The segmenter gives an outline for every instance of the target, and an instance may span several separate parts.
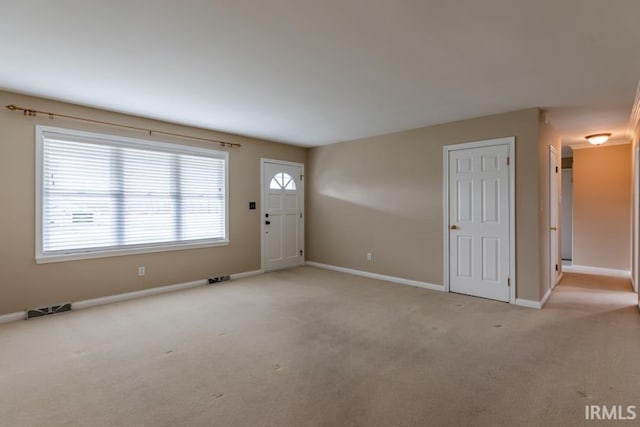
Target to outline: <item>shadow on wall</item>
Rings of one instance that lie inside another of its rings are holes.
[[[388,152],[388,147],[382,146],[363,147],[359,144],[346,144],[343,148],[348,151],[344,156],[334,152],[336,147],[319,151],[317,155],[316,164],[329,166],[318,168],[312,183],[314,193],[390,215],[388,221],[423,221],[427,218],[441,222],[443,197],[442,176],[441,164],[436,168],[426,168],[419,156],[410,156],[405,152],[400,155]],[[353,164],[355,159],[363,160]]]
[[[317,191],[320,195],[329,197],[373,210],[392,215],[394,216],[393,220],[416,220],[424,217],[426,212],[441,211],[443,206],[441,200],[425,197],[424,187],[417,186],[415,182],[408,182],[400,183],[396,181],[392,183],[355,184],[341,179],[337,176],[333,179],[323,179]]]
[[[438,226],[429,228],[428,223],[433,223],[433,218],[428,218],[422,203],[412,212],[406,212],[406,204],[402,206],[402,212],[387,208],[386,204],[381,204],[370,200],[353,186],[346,192],[332,186],[331,190],[325,190],[315,195],[313,213],[316,217],[315,226],[308,230],[308,238],[315,243],[309,253],[309,260],[326,264],[351,268],[436,284],[442,283],[443,256],[441,250],[436,251],[430,250],[436,241],[436,247],[441,248],[442,237],[441,216],[441,209],[438,205]],[[372,261],[367,261],[366,253],[372,253]],[[350,200],[352,190],[357,200]],[[385,192],[375,192],[376,197],[381,194],[385,197]]]

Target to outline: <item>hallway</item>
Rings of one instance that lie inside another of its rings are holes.
[[[638,310],[638,295],[634,293],[630,280],[626,278],[573,273],[564,273],[562,280],[555,288],[543,310],[554,321],[552,334],[563,334],[561,357],[555,358],[553,364],[556,371],[565,373],[567,377],[573,376],[573,382],[565,378],[558,382],[558,387],[564,387],[568,384],[572,384],[583,405],[607,406],[621,405],[625,407],[632,404],[637,411],[638,399],[637,385],[640,380],[640,372],[637,368],[638,347],[637,339],[640,322],[640,314]],[[600,425],[604,422],[597,418],[593,421],[573,421],[574,425]],[[553,344],[548,342],[548,351],[554,351]]]
[[[555,310],[572,310],[589,313],[601,313],[621,310],[625,312],[632,310],[638,311],[638,299],[628,278],[624,278],[574,273],[564,273],[562,280],[556,287],[544,308]]]

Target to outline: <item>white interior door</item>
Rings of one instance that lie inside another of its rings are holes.
[[[262,231],[263,269],[267,271],[297,266],[303,264],[304,232],[304,189],[302,181],[303,177],[303,165],[262,159]]]
[[[510,298],[510,188],[509,145],[503,144],[484,147],[448,150],[449,249],[449,276],[450,291],[508,302]]]
[[[550,277],[549,288],[555,287],[559,273],[559,253],[558,249],[559,239],[559,222],[558,218],[559,206],[559,198],[558,194],[559,182],[559,164],[557,150],[552,146],[550,146],[549,157],[549,242],[550,246],[549,251],[550,261],[549,259]]]

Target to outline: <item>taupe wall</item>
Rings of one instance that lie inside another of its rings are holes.
[[[541,272],[539,260],[542,253],[539,229],[543,206],[539,200],[539,161],[542,142],[539,138],[539,109],[529,109],[419,129],[310,149],[308,163],[307,260],[437,284],[443,284],[443,145],[512,136],[516,136],[517,297],[540,301],[542,285],[539,279]],[[373,252],[373,261],[366,262],[366,252]]]
[[[574,150],[573,176],[574,180],[574,204],[573,263],[577,265],[626,270],[630,270],[631,220],[631,144],[606,146]]]
[[[29,118],[2,108],[0,114],[0,223],[0,315],[52,303],[86,299],[201,279],[217,274],[258,270],[260,266],[260,209],[248,210],[248,201],[260,202],[259,175],[259,158],[264,157],[299,162],[306,162],[307,149],[186,127],[0,91],[0,106],[15,104],[34,109],[56,112],[197,136],[222,139],[243,144],[241,148],[230,149],[229,180],[230,245],[226,247],[208,248],[37,265],[35,263],[35,211],[35,124],[42,124],[150,139],[147,135],[101,126],[93,126],[61,119]],[[208,144],[167,138],[152,138],[159,140],[212,147]],[[137,268],[140,264],[146,266],[146,276],[137,278]]]

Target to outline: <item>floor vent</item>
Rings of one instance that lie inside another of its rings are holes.
[[[31,309],[27,309],[26,319],[30,319],[50,315],[71,311],[71,303],[65,303],[61,304],[44,307]]]
[[[230,276],[228,275],[223,275],[219,276],[215,276],[208,279],[208,283],[211,284],[213,284],[221,282],[230,280]]]

